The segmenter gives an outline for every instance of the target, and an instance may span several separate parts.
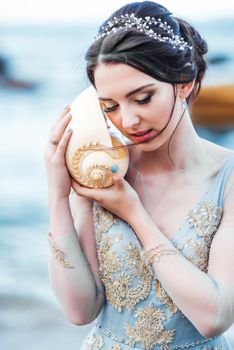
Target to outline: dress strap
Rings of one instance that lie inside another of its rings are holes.
[[[217,180],[218,180],[217,187],[218,190],[216,196],[217,194],[217,202],[219,207],[223,207],[224,205],[224,194],[226,185],[228,181],[229,177],[234,169],[234,153],[232,153],[230,157],[227,160],[219,172]]]

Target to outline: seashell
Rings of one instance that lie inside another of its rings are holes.
[[[70,111],[72,118],[67,127],[72,129],[73,131],[66,150],[66,162],[68,170],[72,177],[83,186],[94,188],[105,188],[111,186],[113,182],[112,174],[110,170],[111,165],[116,164],[124,176],[127,172],[129,161],[128,151],[126,147],[114,148],[122,145],[118,138],[110,135],[97,95],[96,90],[91,86],[81,93],[74,101],[71,105]]]

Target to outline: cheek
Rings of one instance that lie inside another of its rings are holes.
[[[171,115],[173,108],[174,100],[172,94],[160,94],[154,101],[152,105],[151,121],[152,119],[160,125],[161,124],[163,125],[168,119]]]

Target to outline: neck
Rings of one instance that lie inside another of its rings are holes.
[[[207,153],[205,149],[204,142],[199,138],[194,129],[188,112],[186,112],[183,119],[180,122],[175,131],[175,132],[170,140],[157,149],[151,152],[144,152],[138,148],[133,149],[133,163],[136,168],[141,171],[142,174],[149,175],[165,172],[189,172],[193,171],[204,162],[207,160]]]

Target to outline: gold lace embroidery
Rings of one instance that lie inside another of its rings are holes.
[[[213,202],[209,202],[203,204],[199,209],[191,211],[188,218],[191,226],[194,227],[196,233],[201,239],[184,238],[183,246],[192,248],[195,254],[186,257],[191,262],[202,271],[207,272],[208,267],[209,253],[213,235],[216,231],[219,224],[221,220],[222,214],[222,209],[215,206]],[[170,317],[180,310],[177,307],[173,302],[162,286],[159,281],[156,280],[154,284],[154,290],[157,297],[168,309]]]
[[[100,270],[102,274],[102,280],[106,290],[106,297],[108,302],[120,312],[124,307],[128,309],[132,312],[136,304],[147,297],[150,291],[151,272],[142,262],[138,249],[131,244],[124,249],[125,254],[123,260],[125,264],[121,263],[119,258],[115,252],[108,252],[111,247],[110,240],[114,241],[115,237],[107,237],[102,240],[102,244],[98,251],[100,266]],[[119,275],[114,273],[119,272]]]
[[[113,234],[109,236],[105,234],[113,224],[115,224],[118,220],[110,213],[104,209],[99,207],[95,207],[94,216],[98,255],[102,280],[105,287],[107,301],[120,312],[124,308],[128,309],[132,312],[136,304],[140,301],[146,299],[149,294],[152,271],[147,267],[145,265],[140,256],[139,250],[131,242],[128,246],[124,247],[122,261],[115,250],[112,249],[114,244],[123,239],[122,234]]]
[[[86,342],[87,350],[93,350],[93,348],[95,343],[95,339],[94,335],[90,335],[92,336],[88,336],[86,339]]]
[[[184,243],[184,247],[191,247],[193,251],[193,255],[186,256],[186,258],[202,271],[207,272],[208,268],[209,254],[210,248],[214,234],[216,232],[221,220],[223,211],[222,208],[216,207],[213,201],[203,203],[198,209],[190,211],[188,219],[190,224],[194,229],[196,233],[199,237],[194,239],[192,238],[185,238]]]
[[[104,233],[108,231],[111,226],[119,222],[119,219],[113,215],[113,214],[101,207],[95,204],[93,208],[94,218],[94,224],[96,233]]]
[[[161,345],[161,350],[169,350],[168,344],[172,341],[176,330],[165,330],[164,327],[163,322],[166,318],[162,309],[158,308],[155,308],[153,303],[151,302],[148,307],[142,308],[144,307],[139,308],[136,312],[137,319],[135,323],[135,326],[125,325],[125,332],[129,339],[128,342],[129,345],[134,347],[137,342],[141,344],[144,349],[149,350],[153,349],[153,347],[157,345]]]
[[[105,237],[107,236],[98,239],[98,254],[100,266],[99,268],[102,276],[103,282],[107,281],[110,276],[114,273],[120,270],[121,268],[121,263],[119,258],[116,252],[114,251],[110,252],[110,250],[115,241],[117,242],[122,239],[122,235],[118,234],[110,237]]]
[[[91,336],[88,336],[86,340],[87,350],[93,350],[95,345],[95,349],[97,350],[101,350],[103,349],[104,341],[103,337],[101,336],[90,335]]]
[[[208,268],[209,257],[209,253],[212,240],[212,236],[205,236],[203,240],[191,239],[186,239],[184,240],[185,246],[186,248],[188,246],[193,248],[193,250],[195,254],[191,255],[186,258],[191,262],[198,268],[202,271],[207,272]]]
[[[133,312],[134,307],[140,300],[144,300],[148,295],[150,291],[151,283],[151,279],[153,275],[152,269],[145,265],[140,255],[140,250],[131,243],[125,248],[124,262],[126,263],[127,274],[131,277],[130,285],[126,288],[125,295],[127,306]]]
[[[102,336],[98,336],[96,340],[95,345],[97,350],[101,350],[102,349],[104,344],[104,340]]]
[[[162,286],[161,283],[157,280],[155,280],[154,283],[154,290],[155,294],[159,301],[163,303],[168,310],[169,314],[169,317],[173,316],[173,315],[179,311],[179,310],[176,304],[175,304]]]
[[[188,218],[190,225],[195,229],[196,233],[200,236],[211,235],[216,232],[218,226],[221,220],[222,215],[223,211],[222,208],[216,207],[213,201],[209,201],[211,202],[205,202],[197,209],[190,211]]]

